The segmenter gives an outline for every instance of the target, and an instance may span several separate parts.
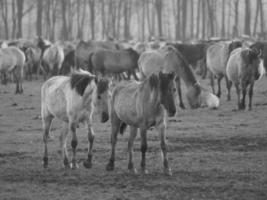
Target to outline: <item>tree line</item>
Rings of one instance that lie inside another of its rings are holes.
[[[174,0],[45,0],[0,0],[0,13],[1,17],[0,34],[1,39],[28,38],[36,36],[42,36],[53,41],[59,39],[63,40],[86,39],[100,39],[113,38],[119,40],[126,40],[137,39],[142,41],[151,39],[152,37],[173,40],[186,40],[194,38],[201,39],[206,39],[212,37],[220,37],[224,38],[237,37],[243,34],[253,37],[257,37],[263,39],[266,37],[264,18],[265,4],[264,0]]]

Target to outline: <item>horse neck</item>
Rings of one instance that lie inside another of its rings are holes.
[[[197,82],[197,80],[193,72],[187,63],[182,59],[181,58],[181,62],[178,64],[177,69],[177,73],[183,80],[187,88],[190,87],[194,86]]]
[[[144,89],[144,100],[143,102],[145,107],[143,108],[148,111],[150,110],[148,109],[156,110],[156,109],[161,103],[161,95],[160,86],[152,88],[150,86],[148,81],[145,81],[143,85],[143,87],[147,87],[145,88]],[[149,92],[146,91],[149,90]]]

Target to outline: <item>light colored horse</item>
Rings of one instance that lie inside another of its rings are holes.
[[[62,66],[62,64],[64,60],[64,51],[62,47],[58,45],[51,45],[44,51],[42,59],[42,64],[45,65],[48,71],[55,75],[59,74],[59,72]]]
[[[111,104],[111,144],[112,148],[111,155],[109,162],[105,168],[110,171],[114,169],[115,155],[115,148],[118,132],[122,133],[128,124],[130,127],[130,135],[128,143],[129,160],[128,169],[132,172],[136,172],[132,159],[133,155],[133,146],[134,140],[137,134],[137,129],[140,128],[141,142],[141,148],[142,156],[141,167],[143,172],[147,173],[146,169],[145,156],[147,149],[147,138],[146,133],[149,128],[155,126],[159,134],[161,142],[161,148],[163,155],[164,171],[171,176],[171,170],[168,164],[166,145],[166,113],[164,107],[167,111],[169,116],[174,116],[176,112],[173,93],[174,83],[173,81],[174,77],[174,73],[168,74],[159,73],[158,75],[153,74],[147,78],[144,82],[140,83],[135,81],[131,82],[123,82],[118,84],[115,88],[112,95]]]
[[[119,74],[127,71],[128,77],[129,80],[132,74],[137,81],[139,79],[138,78],[135,72],[138,68],[138,62],[139,56],[138,52],[134,50],[131,48],[128,49],[122,50],[107,50],[101,49],[97,50],[90,55],[89,60],[89,71],[90,71],[96,74],[101,73],[102,75],[109,74]]]
[[[249,108],[251,111],[252,105],[252,101],[254,82],[259,79],[264,71],[264,68],[262,64],[260,64],[260,53],[253,50],[249,48],[238,48],[232,52],[228,61],[226,69],[226,73],[229,80],[232,81],[236,88],[237,96],[237,101],[238,109],[245,109],[246,106],[245,99],[247,91],[247,87],[249,86]],[[242,100],[240,100],[240,93],[242,90]]]
[[[88,157],[84,164],[85,168],[90,168],[92,165],[92,150],[94,139],[94,133],[92,129],[92,118],[95,107],[101,115],[101,122],[106,122],[109,118],[108,110],[109,88],[109,82],[105,79],[96,80],[95,76],[87,72],[84,71],[80,72],[74,72],[70,77],[66,76],[55,76],[46,81],[43,85],[41,91],[41,110],[44,133],[43,135],[44,147],[44,151],[43,164],[44,168],[48,167],[48,152],[47,145],[50,128],[53,119],[56,118],[62,121],[64,129],[63,130],[60,137],[64,167],[77,168],[76,157],[76,149],[78,142],[77,140],[76,129],[80,123],[87,123],[88,129],[88,138],[89,142],[88,149]],[[71,143],[73,155],[71,163],[69,163],[66,145],[68,132],[72,133],[72,139]]]
[[[215,94],[214,83],[214,77],[217,77],[218,90],[217,95],[220,99],[221,93],[221,85],[220,83],[222,78],[225,77],[226,85],[228,91],[227,98],[228,102],[231,98],[230,90],[231,86],[231,82],[228,79],[226,75],[226,65],[229,58],[231,52],[235,49],[242,46],[242,42],[238,41],[222,41],[224,42],[219,42],[212,45],[208,47],[206,56],[207,68],[211,74],[210,75],[210,80],[213,93]]]
[[[22,83],[23,77],[23,70],[25,62],[25,56],[24,54],[19,48],[15,47],[6,47],[8,48],[0,49],[0,71],[2,76],[3,74],[4,78],[4,83],[6,83],[6,73],[11,72],[13,73],[14,79],[16,83],[16,87],[15,94],[19,94],[23,93]]]
[[[201,106],[209,106],[209,108],[218,108],[219,104],[218,98],[211,94],[201,87],[196,78],[193,72],[184,58],[173,46],[168,45],[156,51],[148,51],[143,53],[140,57],[138,62],[139,68],[140,73],[143,78],[148,76],[154,73],[158,73],[161,71],[164,73],[174,72],[176,75],[175,82],[176,80],[176,88],[178,92],[179,100],[180,104],[178,105],[182,108],[185,108],[182,98],[182,94],[181,87],[180,78],[182,78],[187,88],[186,96],[189,104],[191,108],[197,108]]]

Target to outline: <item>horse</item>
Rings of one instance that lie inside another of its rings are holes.
[[[23,70],[25,62],[25,57],[24,53],[18,48],[13,46],[11,47],[7,47],[3,49],[0,49],[0,71],[2,76],[3,74],[4,78],[3,83],[6,84],[6,73],[8,72],[12,72],[13,74],[16,85],[15,95],[16,94],[22,94],[23,92],[22,84],[23,76]]]
[[[75,66],[78,70],[80,68],[89,70],[88,69],[88,59],[91,53],[95,51],[95,50],[102,49],[116,50],[120,49],[120,46],[116,43],[112,41],[95,41],[91,40],[87,42],[86,42],[82,40],[77,44],[75,51]]]
[[[153,74],[142,82],[130,81],[132,82],[120,82],[113,90],[111,101],[111,112],[110,116],[111,122],[111,155],[108,163],[105,169],[109,171],[114,170],[115,156],[115,148],[118,132],[122,134],[127,126],[128,124],[130,127],[130,136],[128,142],[128,149],[129,157],[128,168],[131,172],[136,173],[132,159],[133,157],[133,146],[134,140],[137,134],[137,129],[140,128],[142,157],[141,166],[142,172],[147,173],[146,166],[145,156],[147,149],[147,138],[146,133],[149,128],[155,126],[159,134],[161,142],[161,149],[163,154],[164,172],[169,175],[171,175],[171,169],[168,164],[166,144],[166,115],[165,108],[169,116],[174,116],[176,112],[173,93],[174,83],[173,81],[174,77],[174,73],[166,74],[160,73],[158,74]]]
[[[40,48],[36,47],[29,47],[25,50],[24,54],[25,53],[26,60],[25,67],[25,78],[29,80],[32,80],[32,74],[35,73],[37,74],[40,69],[40,65],[41,55],[42,53]]]
[[[229,80],[234,84],[236,88],[237,98],[237,103],[238,109],[242,110],[246,108],[245,99],[247,91],[247,87],[249,86],[249,110],[253,109],[252,108],[252,101],[254,82],[260,78],[262,74],[261,74],[264,70],[263,65],[260,65],[260,52],[253,50],[249,48],[236,48],[231,54],[226,67],[226,73]],[[242,91],[242,99],[240,102],[240,91]]]
[[[105,50],[101,49],[97,50],[90,55],[89,58],[89,71],[92,72],[97,73],[101,73],[102,75],[109,74],[117,74],[125,72],[127,72],[129,80],[132,74],[137,81],[139,79],[138,78],[135,72],[136,69],[138,69],[138,62],[139,56],[138,52],[137,52],[131,48],[128,49],[122,50]]]
[[[43,38],[39,38],[39,41],[37,46],[42,50],[42,63],[44,76],[45,80],[49,72],[51,72],[52,75],[58,75],[60,71],[64,58],[64,51],[62,47],[60,45],[56,44],[47,44],[41,39]]]
[[[221,85],[220,83],[222,78],[225,77],[226,85],[228,93],[227,94],[227,100],[230,101],[231,99],[230,89],[231,87],[231,83],[226,75],[226,65],[229,58],[230,54],[233,50],[242,46],[242,42],[240,41],[222,41],[224,42],[220,42],[213,44],[208,47],[207,51],[206,60],[207,68],[211,74],[210,75],[210,81],[213,93],[215,94],[214,83],[214,76],[216,76],[217,77],[218,91],[216,95],[220,98],[221,94]]]
[[[257,51],[261,51],[261,57],[263,60],[263,65],[265,69],[266,72],[267,70],[267,42],[265,41],[266,42],[262,41],[257,41],[259,42],[256,42],[248,47],[252,48],[250,49],[256,49]]]
[[[143,78],[148,76],[154,73],[158,73],[161,71],[165,73],[174,72],[176,76],[175,80],[176,84],[176,88],[178,92],[179,102],[180,102],[179,106],[183,109],[185,108],[182,98],[182,94],[181,87],[180,78],[182,78],[187,88],[186,96],[190,107],[193,108],[198,108],[201,106],[209,106],[209,108],[218,108],[219,102],[217,98],[213,95],[209,95],[209,93],[200,85],[190,67],[187,62],[184,58],[179,51],[178,51],[172,46],[168,45],[156,51],[148,51],[143,53],[140,57],[138,62],[139,68],[140,73]]]
[[[88,128],[88,139],[89,143],[88,148],[88,156],[83,165],[87,168],[91,168],[92,164],[92,150],[94,139],[94,133],[92,129],[92,119],[95,108],[101,113],[101,122],[104,123],[109,119],[108,105],[109,93],[109,81],[106,79],[98,79],[93,75],[85,71],[81,71],[77,72],[73,72],[70,76],[55,76],[50,78],[42,85],[41,92],[41,113],[44,132],[43,136],[44,148],[43,167],[48,168],[48,152],[47,145],[51,124],[54,118],[56,118],[62,121],[64,127],[60,137],[61,149],[62,149],[63,163],[66,168],[77,168],[78,166],[76,162],[76,148],[78,143],[77,139],[76,130],[80,123],[86,123]],[[72,134],[72,139],[71,143],[73,155],[71,163],[69,163],[67,150],[66,147],[68,131]]]

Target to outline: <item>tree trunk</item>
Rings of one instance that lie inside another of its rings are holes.
[[[222,0],[221,4],[222,2],[222,7],[221,5],[222,9],[221,22],[222,25],[221,30],[221,36],[224,37],[225,37],[225,0]]]
[[[205,13],[206,11],[205,6],[206,8],[205,3],[205,1],[202,1],[202,39],[206,38],[205,37],[205,33],[206,29],[205,31],[206,27],[206,17]]]
[[[1,2],[0,0],[0,5],[2,13],[2,18],[4,23],[5,31],[5,39],[9,39],[9,33],[8,18],[8,13],[9,15],[8,9],[8,5],[7,0],[2,0]]]
[[[162,5],[162,0],[155,0],[155,6],[157,13],[158,30],[158,36],[161,37],[162,35],[162,7],[163,3]]]
[[[16,4],[15,0],[12,0],[12,36],[11,36],[13,40],[16,36],[17,23],[16,16]]]
[[[36,30],[37,36],[40,36],[41,38],[42,34],[42,20],[43,4],[43,0],[37,0],[37,17],[36,26]]]
[[[210,0],[207,0],[207,6],[209,17],[209,22],[210,30],[209,37],[215,36],[214,35],[214,19],[213,8]]]
[[[196,37],[199,38],[200,32],[200,22],[201,8],[201,0],[198,0],[197,11],[197,20],[196,24],[197,22],[196,33]]]
[[[62,30],[61,34],[62,33],[61,35],[63,40],[67,40],[68,38],[67,22],[66,17],[66,6],[67,8],[66,2],[65,0],[61,0],[61,4],[62,20]]]
[[[17,32],[16,36],[17,38],[21,38],[22,36],[22,22],[23,14],[24,0],[17,0]]]
[[[187,19],[187,0],[183,0],[182,3],[182,39],[185,40],[186,38],[186,29],[187,25],[186,27],[187,23],[186,25]]]
[[[263,5],[262,0],[258,0],[260,11],[260,18],[261,24],[260,22],[261,30],[261,34],[263,37],[264,40],[266,38],[265,35],[264,19]]]
[[[250,35],[251,34],[250,27],[251,14],[250,11],[250,0],[246,0],[245,3],[245,15],[244,28],[244,32],[246,35]]]
[[[191,21],[190,26],[190,28],[191,38],[195,37],[194,36],[194,0],[191,0],[190,4],[192,5],[190,5],[191,11],[191,18],[190,16],[191,20],[189,21]]]
[[[254,24],[253,31],[253,35],[255,38],[256,34],[258,21],[259,9],[259,5],[260,7],[259,1],[257,1],[257,5],[256,10]]]
[[[90,16],[91,32],[91,39],[94,40],[95,38],[95,0],[89,0],[88,4],[89,2]]]

